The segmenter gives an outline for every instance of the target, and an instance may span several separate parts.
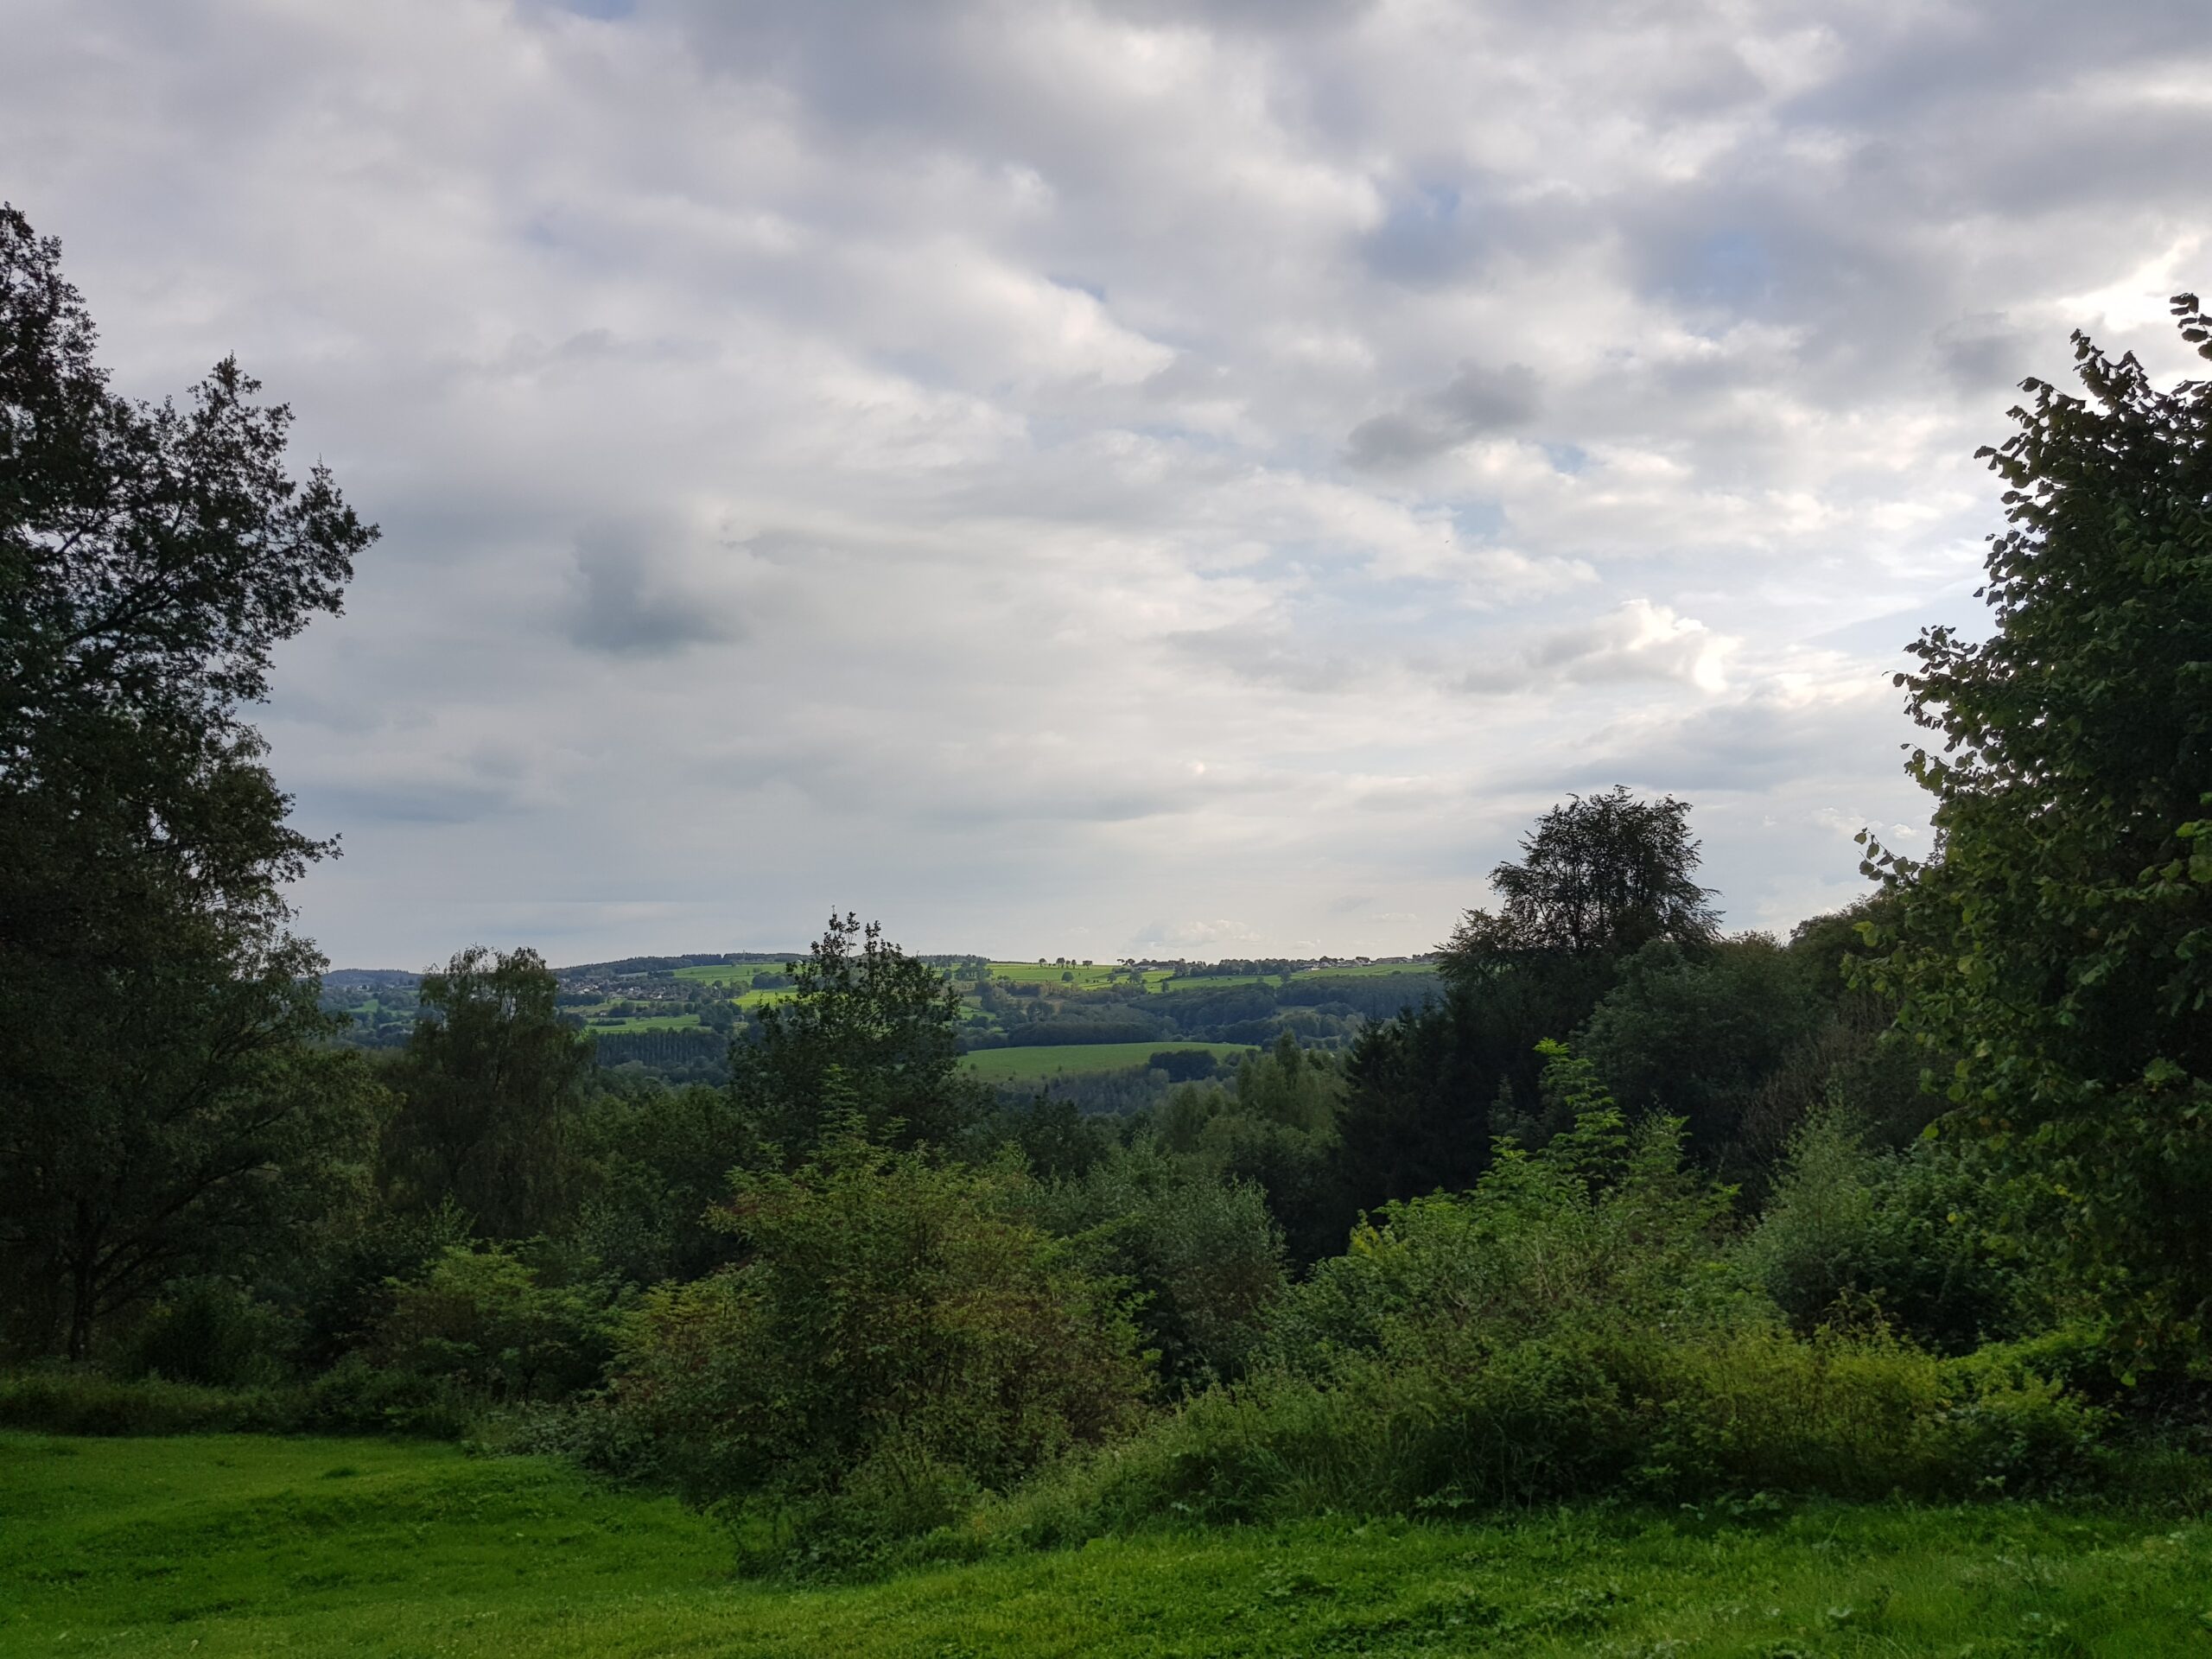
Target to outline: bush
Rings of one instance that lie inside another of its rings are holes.
[[[1039,1197],[1036,1212],[1052,1230],[1073,1238],[1096,1274],[1126,1283],[1136,1291],[1135,1313],[1147,1348],[1156,1352],[1163,1385],[1175,1394],[1240,1375],[1262,1338],[1264,1316],[1285,1287],[1282,1242],[1261,1189],[1248,1183],[1229,1183],[1145,1141],[1115,1152],[1081,1181],[1062,1183]]]
[[[794,1174],[740,1175],[726,1223],[749,1249],[745,1265],[700,1281],[653,1290],[622,1330],[609,1408],[616,1424],[607,1440],[635,1459],[630,1467],[670,1478],[691,1499],[748,1519],[775,1516],[769,1551],[783,1561],[869,1560],[916,1529],[940,1524],[981,1492],[1001,1491],[1065,1450],[1102,1441],[1128,1427],[1145,1382],[1134,1330],[1109,1287],[1081,1268],[1072,1249],[1020,1215],[1030,1185],[1010,1161],[983,1170],[933,1166],[920,1154],[884,1153],[846,1132]]]
[[[224,1280],[203,1277],[171,1285],[126,1344],[125,1374],[136,1377],[155,1376],[214,1387],[269,1386],[283,1382],[291,1371],[288,1358],[298,1344],[296,1325],[276,1308]]]
[[[83,1367],[55,1367],[0,1377],[0,1427],[59,1433],[112,1436],[250,1432],[284,1427],[284,1414],[273,1391],[220,1389],[155,1377],[121,1379]]]
[[[391,1306],[377,1330],[373,1348],[378,1358],[391,1370],[448,1380],[460,1388],[499,1402],[559,1397],[596,1384],[613,1347],[615,1287],[594,1279],[568,1284],[545,1282],[546,1275],[505,1246],[449,1246],[412,1282],[393,1281]]]
[[[2024,1350],[1946,1360],[1878,1328],[1796,1336],[1730,1268],[1719,1230],[1727,1195],[1683,1168],[1679,1122],[1655,1119],[1631,1131],[1583,1064],[1555,1048],[1545,1081],[1575,1121],[1534,1154],[1506,1143],[1473,1192],[1392,1205],[1281,1302],[1265,1363],[1243,1385],[1210,1389],[1130,1443],[1071,1462],[987,1516],[992,1535],[1050,1543],[1178,1516],[1212,1522],[1274,1521],[1332,1511],[1370,1515],[1541,1502],[1615,1492],[1674,1502],[1768,1491],[1951,1497],[2069,1480],[2088,1471],[2106,1416],[2063,1390]]]
[[[160,1435],[232,1433],[391,1433],[453,1440],[479,1431],[481,1406],[440,1379],[378,1370],[354,1356],[304,1385],[227,1389],[168,1381],[156,1376],[125,1380],[82,1366],[44,1369],[0,1377],[0,1427],[88,1435]]]
[[[1736,1254],[1744,1271],[1800,1332],[1870,1311],[1915,1337],[1947,1351],[1965,1351],[1983,1338],[2007,1334],[2015,1320],[2016,1278],[1976,1219],[1984,1205],[1984,1186],[1959,1149],[1942,1143],[1921,1143],[1902,1154],[1870,1149],[1854,1122],[1831,1110],[1813,1116],[1795,1138],[1764,1213]]]

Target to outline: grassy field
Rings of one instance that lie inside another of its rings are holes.
[[[700,1024],[696,1014],[679,1014],[626,1017],[613,1020],[592,1020],[586,1028],[593,1033],[616,1033],[663,1031],[695,1028]]]
[[[1152,1054],[1166,1050],[1204,1049],[1224,1059],[1251,1052],[1249,1046],[1155,1039],[1144,1042],[1000,1048],[975,1051],[963,1057],[963,1065],[972,1075],[994,1084],[1046,1078],[1057,1074],[1086,1074],[1123,1069],[1145,1064]]]
[[[1808,1507],[1741,1526],[1694,1516],[1560,1510],[1487,1525],[1374,1523],[1163,1535],[912,1573],[874,1585],[800,1588],[731,1580],[722,1536],[669,1501],[604,1490],[541,1459],[473,1459],[450,1448],[374,1441],[221,1437],[92,1440],[0,1434],[0,1653],[191,1654],[838,1656],[842,1659],[1308,1655],[1933,1656],[2201,1656],[2212,1651],[2212,1523],[2021,1504],[1951,1510]]]
[[[760,973],[781,974],[787,963],[779,963],[690,965],[674,969],[672,976],[679,980],[740,988],[749,988],[755,975]]]
[[[995,961],[989,964],[993,978],[1014,984],[1032,982],[1080,989],[1100,988],[1109,983],[1116,968],[1112,963],[1071,966]],[[1165,977],[1165,974],[1156,971],[1152,977]],[[1064,976],[1071,976],[1071,982],[1064,979]]]

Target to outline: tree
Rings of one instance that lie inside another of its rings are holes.
[[[425,976],[418,993],[420,1013],[397,1077],[402,1103],[385,1129],[384,1154],[385,1189],[403,1207],[431,1210],[450,1200],[462,1206],[486,1236],[512,1238],[543,1230],[565,1211],[566,1141],[594,1062],[589,1038],[569,1025],[557,1007],[557,982],[536,952],[524,948],[503,955],[474,945],[454,956],[445,971]]]
[[[1573,797],[1547,812],[1522,842],[1522,863],[1500,862],[1490,877],[1503,902],[1498,914],[1471,909],[1442,950],[1442,969],[1449,977],[1476,977],[1500,960],[1542,954],[1579,958],[1623,954],[1659,938],[1693,947],[1711,944],[1718,936],[1718,917],[1707,902],[1713,893],[1694,880],[1700,845],[1688,832],[1688,804],[1669,796],[1656,801],[1639,801],[1623,785],[1591,798]]]
[[[833,914],[807,961],[795,964],[792,997],[760,1009],[758,1029],[732,1044],[732,1090],[756,1154],[773,1146],[789,1164],[804,1160],[820,1142],[826,1124],[839,1114],[851,1114],[877,1144],[952,1146],[985,1111],[987,1092],[958,1075],[960,994],[938,970],[882,939],[880,923],[861,924],[849,912],[842,920]]]
[[[1694,882],[1699,848],[1688,829],[1688,804],[1672,797],[1638,801],[1624,786],[1552,807],[1522,840],[1523,861],[1499,863],[1491,879],[1503,902],[1497,913],[1470,909],[1440,952],[1446,997],[1364,1032],[1346,1059],[1350,1092],[1341,1122],[1340,1172],[1353,1207],[1471,1185],[1490,1165],[1494,1135],[1508,1130],[1526,1133],[1545,1121],[1539,1042],[1575,1031],[1609,991],[1626,956],[1657,941],[1694,954],[1710,949],[1719,931],[1709,891]]]
[[[2076,332],[2073,353],[2087,398],[2031,378],[2010,439],[1980,453],[2003,482],[2008,530],[1991,538],[1986,588],[1995,629],[1980,642],[1933,627],[1912,648],[1922,666],[1899,677],[1916,721],[1943,736],[1942,753],[1914,752],[1908,770],[1936,798],[1936,852],[1926,861],[1902,859],[1868,840],[1868,864],[1898,902],[1893,923],[1869,925],[1865,981],[1900,998],[1900,1022],[1925,1043],[1956,1057],[1948,1084],[1954,1127],[1983,1136],[2016,1177],[2018,1206],[2062,1218],[2032,1230],[2148,1344],[2202,1332],[2212,1312],[2212,381],[2187,381],[2162,392],[2132,354],[2113,361]],[[2212,358],[2212,318],[2187,294],[2173,302],[2183,339]]]
[[[1706,1162],[1737,1174],[1742,1166],[1746,1114],[1761,1085],[1815,1031],[1823,1011],[1808,988],[1802,967],[1769,937],[1753,933],[1693,955],[1670,941],[1655,940],[1624,960],[1618,981],[1575,1036],[1574,1049],[1592,1064],[1611,1093],[1632,1111],[1656,1109],[1685,1121],[1690,1145]]]
[[[226,359],[178,406],[136,404],[109,391],[87,308],[60,271],[60,250],[12,207],[0,207],[0,1253],[17,1341],[84,1354],[99,1320],[226,1244],[281,1245],[281,1228],[358,1153],[368,1090],[357,1069],[303,1052],[326,1030],[308,979],[321,958],[289,934],[282,886],[333,849],[295,831],[242,708],[264,695],[271,648],[338,605],[354,557],[374,540],[320,467],[302,484],[285,473],[289,410],[257,403],[259,385]]]

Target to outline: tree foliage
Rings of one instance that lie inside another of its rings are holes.
[[[1499,962],[1537,954],[1581,957],[1621,954],[1661,938],[1692,947],[1709,943],[1718,936],[1718,918],[1708,903],[1713,893],[1694,881],[1700,848],[1688,829],[1688,804],[1671,796],[1643,802],[1623,785],[1590,797],[1575,797],[1545,813],[1522,842],[1522,861],[1499,863],[1490,877],[1502,903],[1497,914],[1470,909],[1442,951],[1446,974],[1463,980],[1478,976]]]
[[[835,1504],[817,1547],[850,1548],[944,1523],[981,1491],[1000,1491],[1065,1449],[1099,1441],[1128,1425],[1145,1380],[1132,1328],[1110,1287],[1082,1268],[1077,1251],[1024,1217],[1028,1183],[1009,1161],[978,1170],[871,1146],[852,1119],[830,1126],[816,1158],[792,1172],[740,1173],[721,1223],[743,1240],[744,1265],[702,1281],[652,1291],[622,1338],[613,1403],[626,1428],[661,1447],[662,1466],[696,1497],[712,1502],[779,1501],[803,1521],[817,1504]]]
[[[85,302],[60,274],[59,248],[11,207],[0,207],[0,1241],[16,1340],[86,1352],[98,1323],[227,1240],[273,1247],[359,1154],[368,1090],[353,1065],[303,1052],[325,1027],[307,978],[321,964],[310,947],[289,936],[282,886],[330,849],[295,830],[241,707],[264,695],[272,647],[338,604],[354,557],[373,540],[320,467],[300,483],[285,471],[289,411],[256,401],[259,385],[226,359],[179,406],[139,404],[110,391]]]
[[[536,952],[524,948],[500,955],[474,945],[454,955],[445,970],[426,976],[418,991],[419,1016],[397,1075],[401,1100],[384,1134],[384,1167],[387,1192],[401,1207],[429,1210],[450,1201],[461,1206],[487,1236],[513,1238],[543,1230],[563,1209],[566,1146],[594,1063],[589,1039],[563,1020],[556,1006],[557,982]]]
[[[2056,1238],[2075,1273],[2100,1289],[2145,1339],[2202,1331],[2212,1306],[2212,380],[2159,390],[2132,354],[2113,360],[2077,332],[2074,358],[2086,397],[2031,379],[2011,438],[1981,454],[2003,482],[2008,530],[1992,538],[1985,589],[1996,626],[1982,641],[1933,627],[1913,647],[1921,667],[1899,677],[1915,719],[1942,737],[1942,752],[1916,751],[1909,770],[1934,797],[1938,852],[1919,863],[1870,844],[1868,869],[1887,882],[1900,907],[1894,925],[1872,926],[1866,981],[1899,997],[1904,1025],[1956,1058],[1947,1084],[1958,1123],[1988,1138],[2021,1181],[2024,1204],[2056,1200]],[[2212,322],[2190,295],[2174,302],[2183,340],[2212,356]]]
[[[950,1146],[986,1110],[986,1093],[958,1074],[960,993],[938,969],[882,938],[880,923],[862,924],[851,913],[832,918],[806,960],[794,965],[795,994],[760,1011],[758,1028],[732,1044],[732,1090],[754,1148],[776,1147],[789,1163],[803,1162],[820,1143],[826,1123],[853,1116],[879,1144]]]

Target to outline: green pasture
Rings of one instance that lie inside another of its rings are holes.
[[[1196,976],[1175,976],[1166,978],[1156,988],[1166,993],[1225,988],[1257,984],[1276,986],[1281,984],[1281,976],[1274,975],[1247,975]]]
[[[1103,988],[1110,982],[1116,969],[1113,963],[1096,963],[1090,966],[1062,966],[1031,963],[993,961],[989,965],[993,978],[1013,983],[1034,982],[1066,988],[1093,989]],[[1071,982],[1063,976],[1072,975]]]
[[[628,1017],[610,1022],[595,1020],[588,1021],[586,1029],[593,1033],[618,1033],[665,1031],[696,1028],[701,1023],[695,1014]]]
[[[750,988],[756,973],[783,973],[788,964],[781,961],[775,963],[690,965],[674,969],[672,976],[679,980],[703,983]]]
[[[0,1653],[231,1656],[745,1656],[751,1659],[909,1659],[922,1656],[1127,1659],[1229,1656],[1935,1656],[1953,1659],[2062,1655],[2139,1659],[2212,1653],[2212,1523],[2163,1514],[2011,1503],[1957,1508],[1807,1506],[1747,1516],[1557,1509],[1475,1523],[1326,1522],[1298,1528],[1160,1532],[1060,1553],[1012,1554],[848,1586],[735,1580],[724,1535],[668,1499],[599,1485],[547,1459],[471,1457],[449,1447],[372,1440],[226,1437],[87,1440],[0,1433]]]
[[[1166,1050],[1206,1050],[1219,1058],[1237,1056],[1254,1052],[1248,1045],[1154,1039],[1142,1042],[998,1048],[974,1051],[963,1056],[963,1065],[971,1075],[993,1084],[1044,1079],[1057,1075],[1080,1075],[1127,1069],[1146,1064],[1153,1054]]]

